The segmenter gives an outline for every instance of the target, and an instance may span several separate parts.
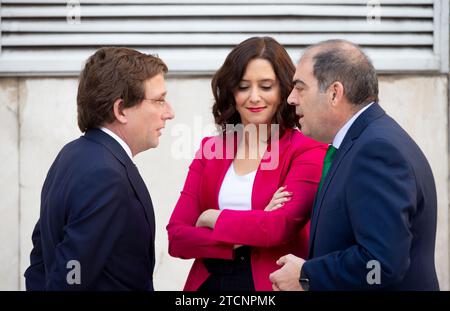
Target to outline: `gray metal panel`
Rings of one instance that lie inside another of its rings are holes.
[[[137,45],[158,46],[212,46],[235,45],[244,40],[255,35],[250,33],[226,34],[182,34],[178,33],[174,34],[104,34],[100,36],[97,34],[38,34],[30,35],[26,34],[12,35],[4,34],[1,41],[1,45],[6,48],[10,46],[15,47],[66,46],[93,46],[118,45],[133,46]],[[316,34],[289,34],[261,33],[257,35],[267,35],[273,37],[282,44],[286,46],[301,46],[310,45],[322,41],[335,38],[345,39],[360,45],[381,46],[433,46],[433,34],[373,34],[369,36],[365,34],[328,34],[324,33]]]
[[[94,52],[94,48],[90,49],[86,48],[82,49],[67,49],[49,49],[44,51],[40,49],[21,50],[3,54],[0,60],[0,66],[3,75],[51,74],[74,75],[78,74],[88,56]],[[223,62],[230,48],[188,48],[182,49],[150,48],[135,46],[134,48],[146,53],[156,54],[163,58],[168,65],[170,74],[209,74],[218,69]],[[417,49],[405,48],[396,50],[395,55],[390,48],[365,48],[366,51],[379,72],[410,72],[417,71],[417,68],[439,68],[440,62],[439,58],[428,49]],[[288,52],[294,62],[298,61],[303,51],[301,48],[288,48]]]
[[[243,5],[200,5],[196,4],[190,5],[133,5],[125,4],[123,5],[89,5],[81,6],[82,17],[181,17],[240,16],[293,16],[344,17],[357,17],[366,18],[369,10],[366,5],[284,5],[277,4]],[[65,6],[43,5],[35,6],[9,6],[2,9],[1,16],[7,18],[19,18],[54,17],[65,18],[69,9]],[[385,18],[393,17],[402,18],[433,18],[433,9],[429,8],[410,6],[399,6],[381,6],[381,16]]]
[[[56,32],[73,33],[173,33],[189,32],[196,33],[214,32],[225,33],[248,32],[279,32],[337,33],[343,32],[370,33],[433,33],[433,24],[432,19],[412,19],[408,20],[388,19],[379,24],[369,23],[359,18],[348,18],[343,22],[337,18],[331,18],[324,20],[320,20],[313,18],[288,18],[278,19],[264,17],[256,19],[240,18],[218,19],[209,18],[197,19],[194,24],[190,18],[178,18],[174,19],[158,18],[151,19],[137,18],[130,20],[122,20],[111,18],[96,19],[92,18],[84,18],[80,24],[69,24],[65,21],[45,19],[33,21],[23,19],[5,20],[2,24],[2,29],[7,32],[22,33],[52,33]]]
[[[433,50],[435,54],[439,55],[440,61],[440,72],[449,72],[449,1],[443,1],[435,0],[434,29],[434,42],[435,42]]]
[[[380,1],[381,7],[369,6],[378,1],[356,0],[339,1],[331,0],[316,1],[296,0],[275,1],[263,0],[182,1],[166,0],[140,1],[89,0],[81,1],[81,23],[72,22],[66,18],[73,13],[73,7],[66,4],[76,2],[55,0],[50,1],[2,0],[0,44],[0,75],[40,75],[77,74],[81,68],[85,59],[98,48],[106,45],[127,46],[148,52],[157,53],[168,63],[170,72],[175,74],[194,73],[202,74],[214,72],[221,64],[232,47],[241,41],[252,36],[271,35],[286,46],[295,62],[306,46],[324,40],[334,38],[346,39],[359,44],[368,52],[378,70],[384,72],[410,72],[415,71],[448,72],[448,57],[441,57],[448,49],[448,0],[398,0]],[[376,13],[381,19],[380,23],[369,17]]]
[[[176,0],[152,0],[151,2],[155,4],[175,4],[179,5],[192,4],[273,4],[274,0],[182,0],[184,1]],[[360,4],[365,5],[370,1],[366,0],[281,0],[275,2],[278,4]],[[122,0],[80,0],[80,4],[125,4],[123,3],[132,4],[148,4],[150,0],[130,0],[126,1]],[[36,3],[57,4],[67,4],[68,0],[2,0],[3,3],[12,4],[32,4]],[[404,4],[408,5],[413,4],[432,4],[434,0],[381,0],[378,2],[382,5],[391,5]]]

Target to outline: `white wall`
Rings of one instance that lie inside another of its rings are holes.
[[[0,248],[0,290],[11,290],[24,289],[23,273],[29,263],[29,253],[31,249],[31,233],[39,213],[40,191],[48,169],[58,152],[64,144],[80,136],[76,123],[76,99],[77,82],[76,78],[2,78],[0,82],[0,170],[0,238],[2,242]],[[210,78],[187,78],[168,78],[168,97],[175,109],[176,119],[168,122],[159,147],[136,156],[136,162],[152,196],[157,222],[155,284],[156,290],[178,290],[182,289],[191,261],[172,258],[167,254],[167,236],[165,228],[184,181],[191,158],[200,143],[203,128],[210,133],[212,121],[211,111],[212,97],[210,90]],[[442,289],[449,290],[449,269],[448,194],[448,165],[447,76],[400,76],[380,76],[380,91],[381,105],[405,128],[421,147],[431,164],[437,185],[439,212],[436,254],[436,264]],[[180,154],[181,147],[186,147],[184,154]]]
[[[15,290],[19,288],[19,212],[19,153],[18,144],[19,140],[18,115],[18,81],[12,79],[2,80],[0,82],[0,173],[0,242],[0,290]]]

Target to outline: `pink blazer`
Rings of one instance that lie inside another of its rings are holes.
[[[255,288],[259,291],[269,291],[273,289],[268,275],[278,269],[276,262],[278,258],[289,253],[305,258],[307,254],[309,233],[309,221],[314,198],[320,179],[324,155],[327,147],[305,136],[298,130],[288,129],[279,141],[279,163],[273,170],[261,170],[263,159],[255,177],[252,194],[252,210],[246,211],[223,210],[220,215],[213,230],[203,227],[194,227],[199,216],[205,209],[218,209],[218,194],[225,175],[234,159],[220,159],[208,157],[204,150],[219,150],[225,140],[219,136],[203,138],[201,147],[189,168],[189,172],[183,189],[167,226],[169,242],[169,255],[185,259],[196,259],[191,269],[183,290],[192,291],[197,290],[208,277],[209,273],[203,263],[202,258],[210,258],[233,259],[233,245],[238,244],[252,246],[251,259],[252,272]],[[294,192],[291,200],[277,210],[269,212],[264,211],[276,190],[283,185],[287,185],[287,191]],[[223,155],[227,152],[223,147]]]

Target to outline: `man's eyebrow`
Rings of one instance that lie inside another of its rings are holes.
[[[307,84],[301,80],[299,79],[297,79],[293,81],[293,83],[296,87],[297,86],[300,84],[304,86],[307,86]]]
[[[158,96],[159,98],[164,97],[167,95],[167,91],[165,91]]]

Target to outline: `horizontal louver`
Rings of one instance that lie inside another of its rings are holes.
[[[167,62],[172,73],[211,73],[219,67],[232,46],[249,37],[266,35],[273,36],[287,48],[293,60],[297,60],[304,48],[313,43],[332,38],[346,39],[362,45],[373,60],[377,69],[384,72],[423,71],[448,72],[448,0],[407,0],[375,1],[359,0],[335,1],[331,0],[315,1],[235,1],[231,0],[213,1],[132,1],[96,0],[76,1],[49,1],[2,0],[1,11],[1,34],[0,75],[59,74],[77,74],[86,58],[100,46],[129,46],[145,52],[159,55]]]

